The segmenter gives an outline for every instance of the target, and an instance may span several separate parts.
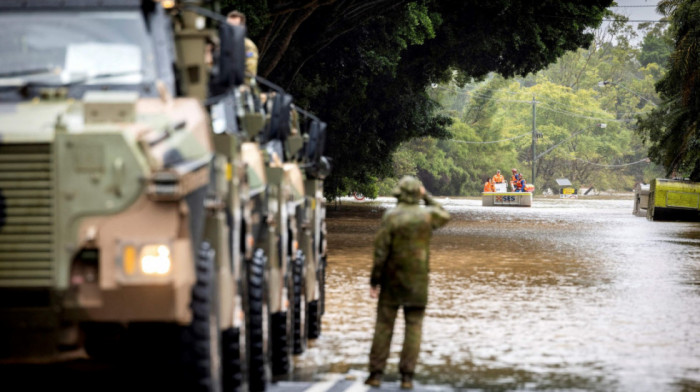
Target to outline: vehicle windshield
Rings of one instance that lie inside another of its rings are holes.
[[[72,83],[128,85],[141,84],[155,80],[155,69],[150,40],[141,13],[137,10],[112,12],[0,12],[0,85],[9,86],[30,83],[63,84]]]

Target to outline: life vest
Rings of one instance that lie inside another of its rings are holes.
[[[495,186],[489,182],[486,182],[484,186],[484,192],[495,192]]]
[[[493,176],[493,179],[494,183],[500,183],[504,182],[504,178],[501,174],[497,174]]]

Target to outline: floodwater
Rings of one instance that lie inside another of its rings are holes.
[[[421,383],[480,390],[688,391],[700,390],[700,223],[652,222],[632,215],[632,200],[585,200],[535,199],[531,208],[482,207],[480,200],[441,199],[453,217],[450,223],[434,233],[431,251],[431,284],[423,334],[423,342],[416,378]],[[327,302],[322,335],[309,351],[325,371],[340,372],[365,370],[373,331],[376,303],[369,298],[369,273],[371,266],[372,241],[384,210],[394,205],[392,198],[368,203],[343,203],[338,209],[328,206],[328,249]],[[387,378],[396,377],[398,358],[403,338],[403,324],[397,320]]]

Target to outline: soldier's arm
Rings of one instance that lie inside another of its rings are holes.
[[[375,238],[374,245],[373,267],[371,272],[370,285],[374,287],[378,286],[381,282],[382,274],[384,267],[384,265],[389,255],[391,243],[391,232],[390,223],[388,217],[385,215],[383,219],[382,224]]]
[[[430,210],[431,220],[431,224],[434,229],[438,228],[446,224],[450,219],[450,214],[445,210],[441,204],[434,200],[430,193],[425,192],[423,199],[426,205]]]

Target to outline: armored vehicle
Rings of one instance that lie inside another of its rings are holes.
[[[108,0],[95,5],[81,0],[0,2],[0,24],[4,33],[0,48],[0,296],[0,354],[11,359],[54,355],[62,349],[83,348],[92,358],[121,359],[144,365],[163,364],[194,389],[219,390],[241,387],[248,352],[243,335],[251,300],[242,289],[246,280],[262,285],[238,258],[240,230],[229,211],[242,200],[234,175],[236,150],[215,144],[209,115],[201,103],[210,88],[205,54],[209,32],[196,14],[182,10],[175,18],[156,1]],[[243,82],[243,28],[221,25],[219,37],[223,49],[236,59],[223,67],[229,73],[212,82],[230,92]],[[249,390],[264,389],[250,381]]]
[[[213,13],[188,5],[168,10],[152,0],[104,0],[97,6],[81,0],[33,1],[20,0],[0,2],[0,20],[4,33],[0,48],[0,272],[0,355],[11,358],[46,356],[82,347],[93,358],[165,365],[195,390],[264,390],[268,380],[289,374],[292,351],[302,353],[306,339],[319,336],[325,271],[325,208],[321,188],[330,166],[322,155],[326,127],[317,118],[302,127],[290,97],[283,92],[261,93],[253,78],[245,75],[244,28],[220,23],[218,38],[199,15]],[[206,62],[208,54],[220,53],[211,64]],[[216,53],[210,48],[218,41],[221,49]]]

